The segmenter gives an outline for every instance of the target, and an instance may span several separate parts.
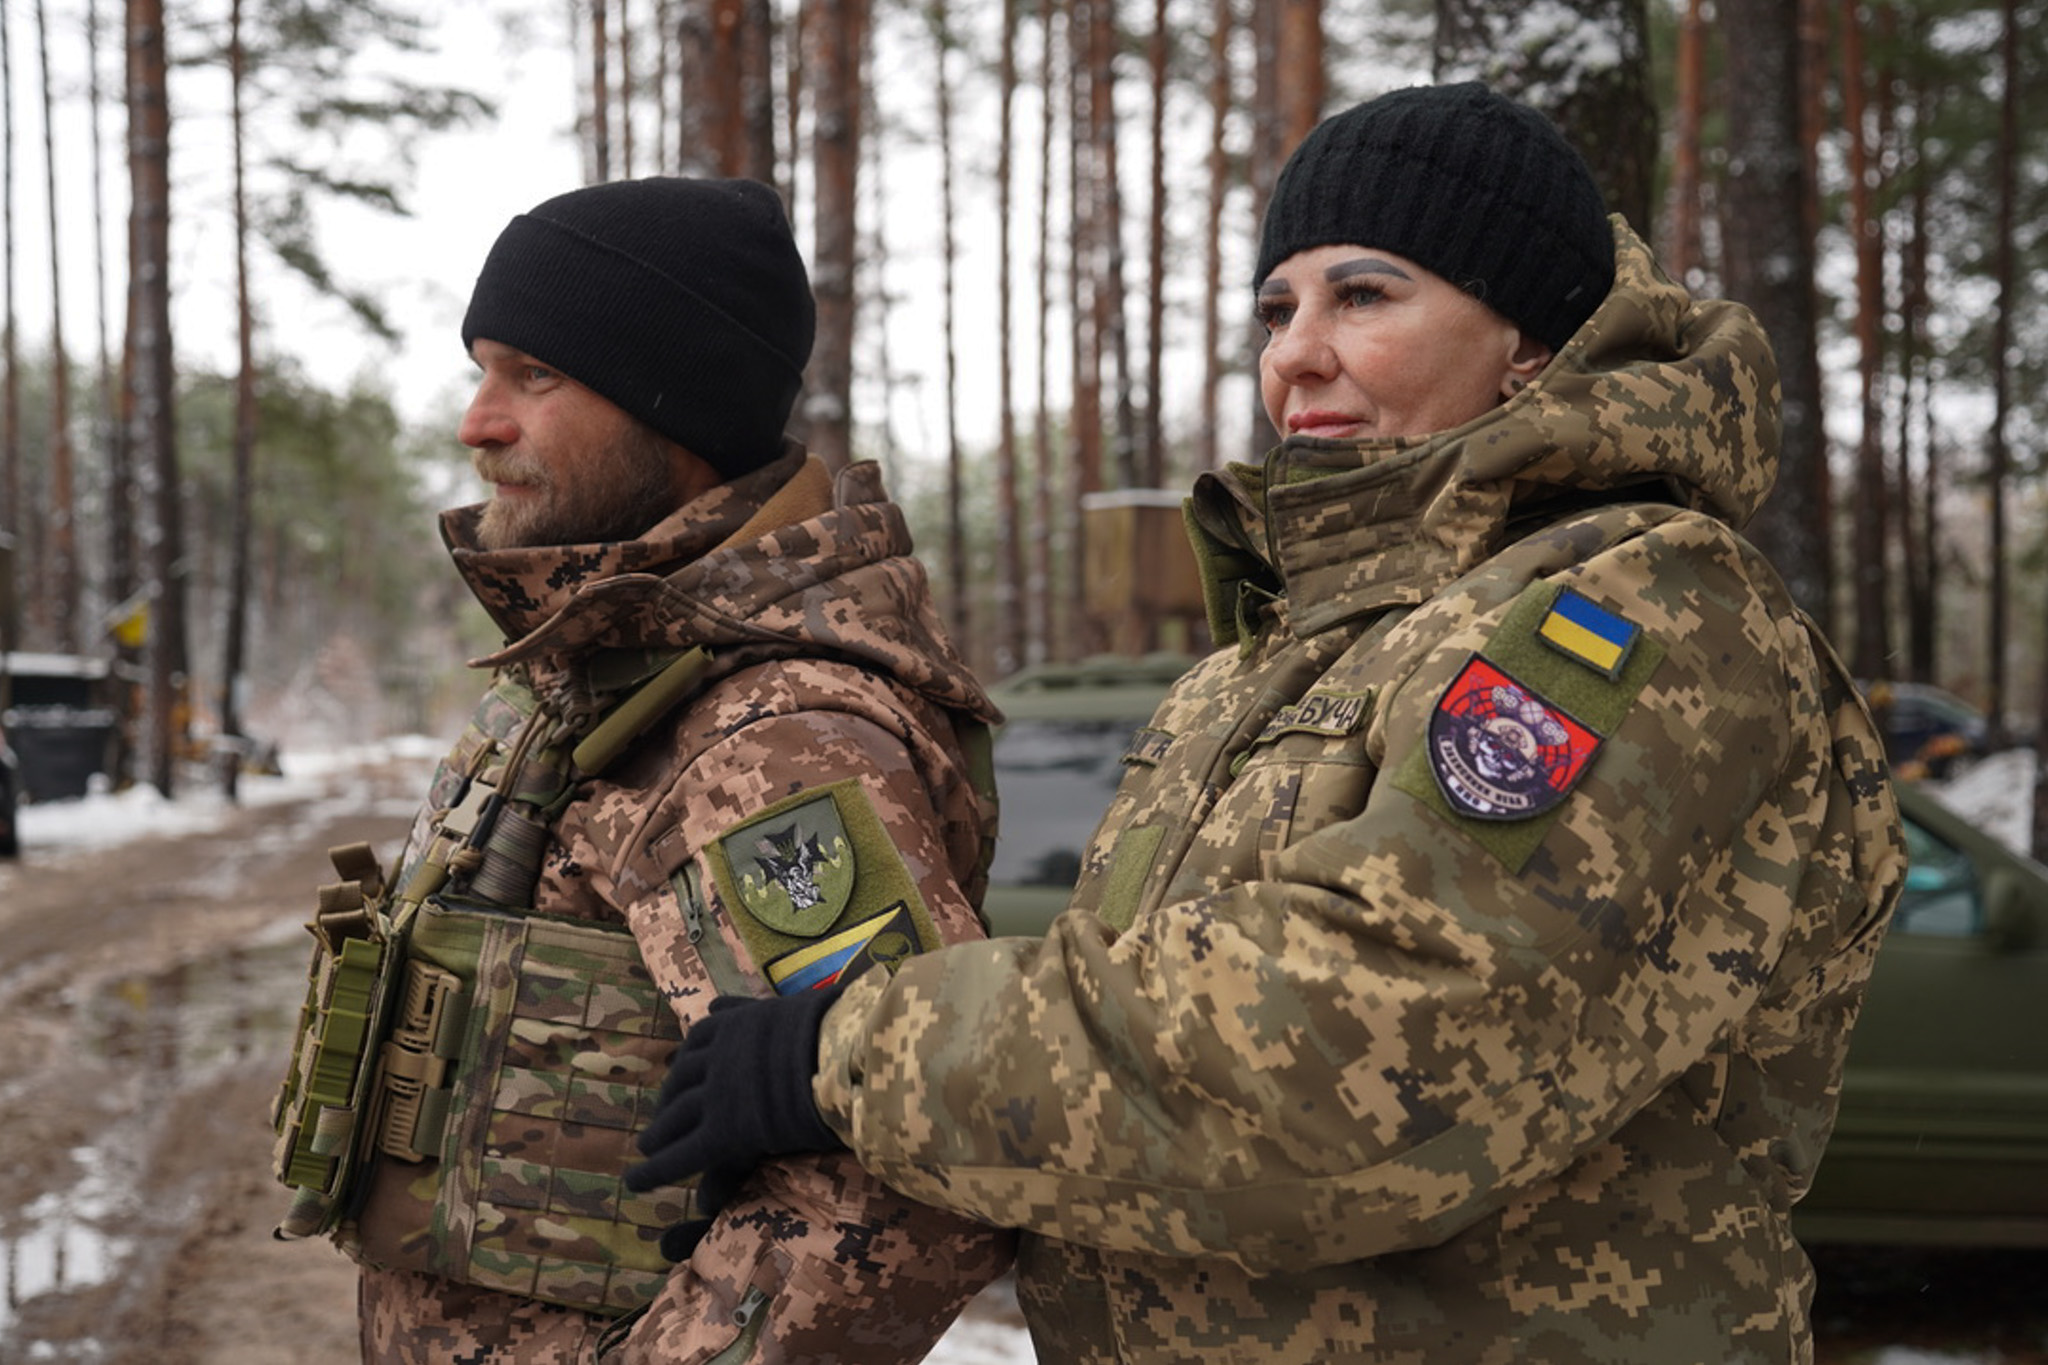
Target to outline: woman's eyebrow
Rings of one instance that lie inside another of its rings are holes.
[[[1333,283],[1359,275],[1381,274],[1388,275],[1404,280],[1412,280],[1412,276],[1392,263],[1379,258],[1364,257],[1336,263],[1326,269],[1324,275],[1326,282]]]

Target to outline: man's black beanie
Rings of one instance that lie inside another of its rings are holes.
[[[1555,350],[1564,344],[1606,296],[1613,282],[1614,241],[1602,195],[1582,157],[1541,113],[1474,82],[1397,90],[1327,119],[1310,132],[1283,168],[1265,218],[1253,287],[1257,289],[1277,265],[1298,251],[1336,243],[1374,247],[1404,256],[1478,297],[1504,317]]]
[[[551,199],[513,220],[498,237],[477,280],[461,331],[466,349],[480,337],[512,347],[583,384],[732,478],[776,459],[814,338],[816,304],[781,201],[771,188],[756,181],[656,177],[588,186]]]

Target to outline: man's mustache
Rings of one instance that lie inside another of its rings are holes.
[[[485,482],[541,486],[546,483],[545,471],[539,462],[501,454],[477,454],[472,462],[476,472]]]

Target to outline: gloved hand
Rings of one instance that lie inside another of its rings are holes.
[[[662,1250],[672,1261],[685,1259],[710,1226],[710,1218],[731,1200],[762,1161],[789,1153],[838,1151],[845,1146],[819,1115],[811,1094],[821,1022],[840,990],[833,988],[762,998],[724,996],[714,1000],[706,1017],[692,1026],[670,1064],[653,1119],[636,1144],[649,1159],[626,1170],[623,1181],[630,1190],[643,1191],[699,1175],[696,1202],[705,1218],[673,1226],[662,1238]]]

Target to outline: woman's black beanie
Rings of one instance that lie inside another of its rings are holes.
[[[1283,168],[1265,218],[1253,287],[1257,289],[1277,265],[1298,251],[1342,242],[1378,248],[1409,258],[1476,296],[1553,350],[1563,345],[1607,295],[1614,277],[1613,235],[1601,193],[1582,157],[1541,113],[1474,82],[1396,90],[1327,119],[1310,132]]]
[[[480,337],[515,348],[576,380],[709,463],[727,479],[775,460],[813,343],[816,305],[781,200],[769,186],[750,180],[655,177],[587,186],[551,199],[512,220],[497,239],[478,277],[461,330],[466,349]]]

